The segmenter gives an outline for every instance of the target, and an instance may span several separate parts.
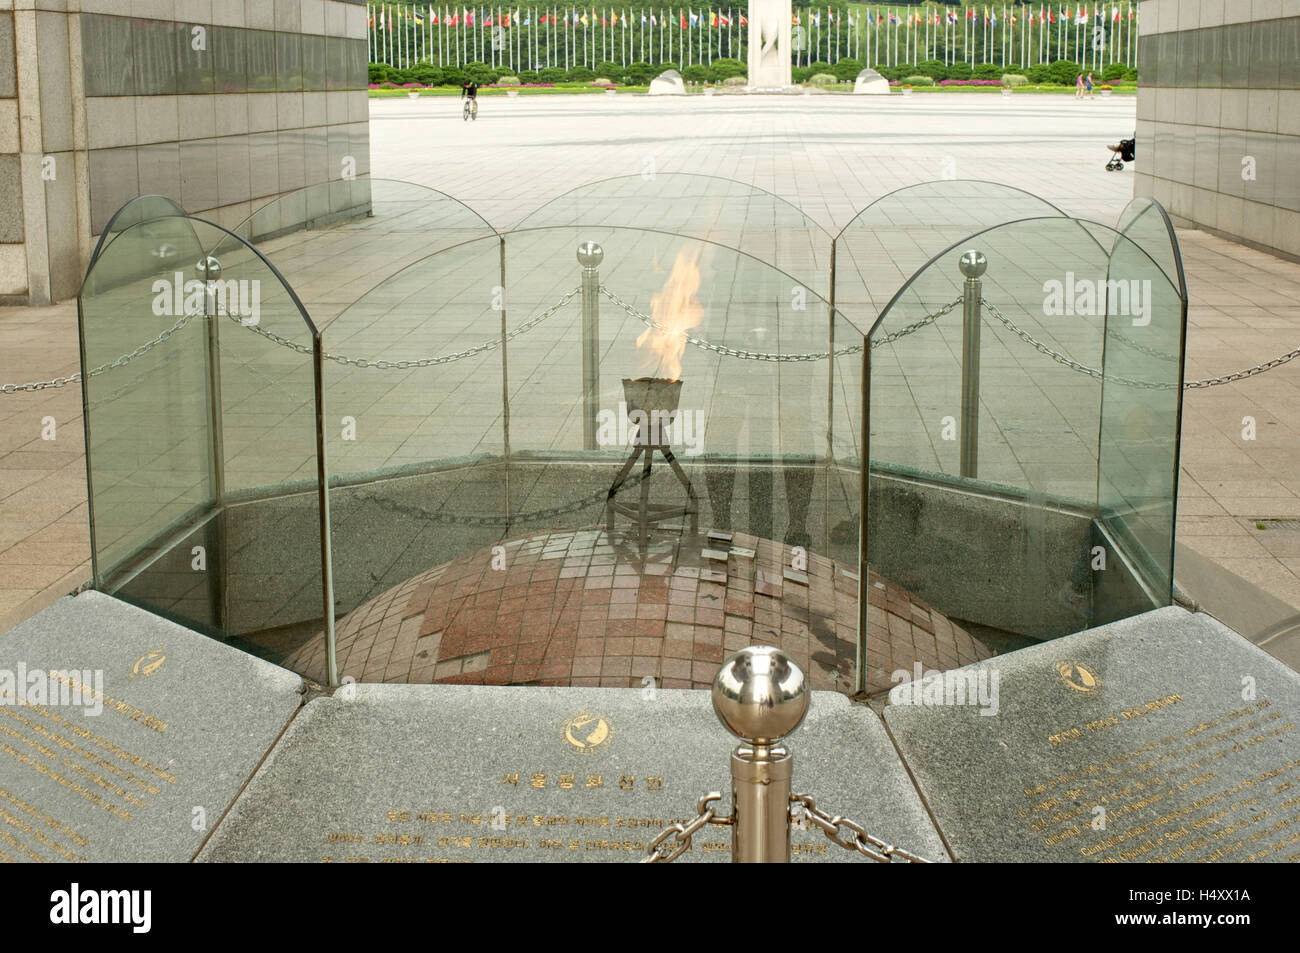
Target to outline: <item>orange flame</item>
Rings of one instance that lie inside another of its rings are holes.
[[[699,255],[698,249],[682,249],[678,253],[672,270],[663,288],[651,298],[651,316],[658,326],[647,327],[637,339],[637,348],[648,347],[644,367],[654,376],[675,380],[680,379],[687,331],[699,325],[702,319],[702,308],[695,296],[701,284],[701,275],[696,263]]]

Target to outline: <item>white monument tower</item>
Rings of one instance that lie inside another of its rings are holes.
[[[791,48],[791,34],[792,14],[791,0],[753,0],[749,3],[748,28],[748,87],[753,90],[783,91],[792,85]]]

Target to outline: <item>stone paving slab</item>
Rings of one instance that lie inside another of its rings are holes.
[[[1300,774],[1296,728],[1300,712],[1300,676],[1209,616],[1172,606],[944,674],[885,708],[884,719],[956,859],[1017,862],[1240,861],[1300,862]],[[975,674],[990,683],[997,673],[996,706],[956,705],[956,677]]]
[[[649,698],[636,690],[462,686],[358,685],[308,703],[200,854],[199,861],[392,862],[635,862],[666,823],[694,818],[696,800],[711,789],[723,793],[719,814],[730,812],[728,755],[735,742],[718,723],[707,692],[662,689]],[[947,857],[875,713],[834,693],[814,692],[805,724],[787,740],[795,758],[794,788],[813,794],[820,808],[858,820],[873,834],[934,861]],[[794,861],[862,862],[809,829],[794,833]],[[727,862],[731,831],[712,826],[701,831],[682,861]]]
[[[101,593],[89,592],[62,600],[0,637],[0,860],[56,861],[179,862],[190,860],[301,703],[301,680],[289,672]],[[88,685],[94,693],[88,700],[76,684]]]

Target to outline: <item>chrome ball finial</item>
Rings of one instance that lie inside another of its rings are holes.
[[[988,263],[985,255],[981,251],[971,250],[963,254],[959,261],[959,267],[963,275],[969,279],[978,279],[986,272]]]
[[[603,259],[603,249],[597,242],[587,241],[579,245],[577,249],[577,259],[584,269],[597,269]]]
[[[205,280],[214,281],[219,279],[222,271],[220,260],[212,256],[206,256],[197,263],[196,269],[200,277]]]
[[[750,646],[736,653],[724,662],[712,685],[712,702],[718,718],[729,731],[746,742],[757,745],[769,745],[793,732],[803,720],[808,710],[809,700],[804,674],[783,651],[771,646]]]

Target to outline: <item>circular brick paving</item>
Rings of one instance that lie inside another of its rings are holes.
[[[791,551],[777,543],[741,534],[654,539],[646,552],[611,543],[602,531],[585,530],[535,534],[472,553],[412,578],[364,604],[338,621],[337,634],[339,673],[366,682],[635,687],[654,683],[664,688],[708,688],[724,656],[750,644],[778,644],[809,674],[813,688],[853,692],[854,684],[857,574],[811,553],[804,568],[791,569]],[[869,688],[872,694],[890,688],[895,670],[948,669],[992,656],[989,649],[915,596],[872,573],[870,577]],[[316,638],[293,652],[284,664],[310,678],[325,682],[324,638]]]

